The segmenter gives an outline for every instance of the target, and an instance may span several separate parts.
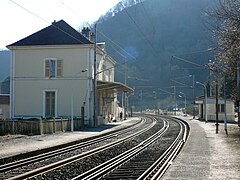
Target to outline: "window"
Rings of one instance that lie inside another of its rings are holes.
[[[52,59],[45,59],[45,77],[50,77],[48,78],[57,77],[61,77],[62,75],[62,60]]]
[[[55,101],[55,92],[53,91],[46,91],[45,94],[45,117],[55,117],[55,104],[56,106]]]
[[[218,112],[223,113],[225,112],[225,104],[218,104]]]

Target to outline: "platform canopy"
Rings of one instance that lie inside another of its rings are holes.
[[[134,90],[130,87],[122,83],[118,82],[101,81],[99,81],[98,79],[97,84],[97,90],[102,90],[115,89],[119,92],[133,92]]]

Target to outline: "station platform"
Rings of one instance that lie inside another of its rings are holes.
[[[87,128],[80,130],[82,131],[64,132],[59,132],[52,134],[47,134],[30,136],[24,135],[12,135],[0,136],[0,159],[1,159],[20,154],[38,150],[48,148],[55,146],[80,140],[86,138],[92,137],[95,136],[126,127],[130,126],[140,121],[140,118],[136,117],[132,117],[125,120],[110,123],[96,127],[92,128]]]
[[[161,179],[168,180],[231,180],[236,180],[240,179],[240,130],[237,124],[227,124],[228,133],[228,137],[226,134],[222,123],[219,124],[219,130],[217,135],[216,132],[216,127],[215,123],[206,123],[202,121],[194,120],[189,117],[177,117],[186,120],[190,124],[191,130],[189,138],[182,150],[175,160],[172,163],[170,167],[165,174]]]

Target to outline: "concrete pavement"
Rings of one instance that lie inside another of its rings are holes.
[[[192,120],[186,117],[179,117],[185,120],[189,123],[191,128],[191,132],[190,137],[177,158],[173,162],[162,179],[167,180],[209,180],[228,180],[230,179],[235,180],[240,179],[240,134],[239,127],[235,124],[228,124],[228,137],[226,134],[223,127],[223,123],[219,125],[219,132],[220,133],[216,134],[216,128],[215,123],[207,123],[200,121],[196,120]]]

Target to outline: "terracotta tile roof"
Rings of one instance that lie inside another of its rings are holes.
[[[7,46],[7,47],[16,46],[23,46],[42,45],[66,45],[85,44],[92,44],[92,42],[90,41],[85,37],[73,28],[63,20],[61,20],[57,22],[54,22],[49,26],[33,34],[14,43]]]

